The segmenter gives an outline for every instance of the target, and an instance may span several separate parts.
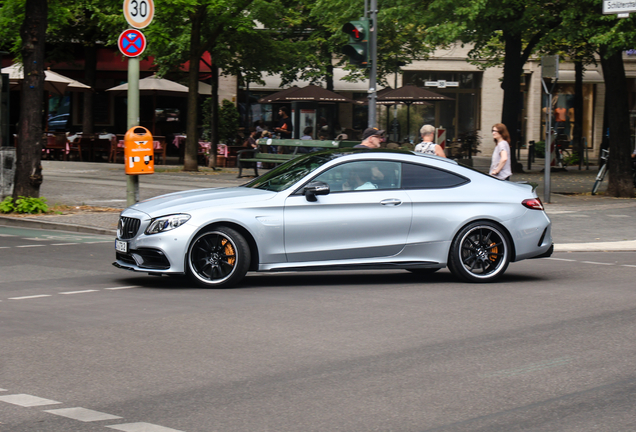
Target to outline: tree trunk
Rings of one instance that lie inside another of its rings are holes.
[[[191,16],[191,22],[192,28],[190,40],[190,53],[188,83],[189,89],[187,107],[188,114],[186,130],[187,134],[184,153],[184,171],[198,171],[198,162],[197,158],[198,152],[198,135],[197,131],[198,113],[198,90],[199,66],[201,47],[201,27],[205,13],[205,7],[199,7]]]
[[[522,109],[521,86],[521,78],[523,71],[522,48],[522,40],[520,35],[504,32],[505,46],[505,60],[502,87],[504,94],[502,118],[502,122],[507,128],[510,134],[511,164],[513,173],[523,172],[521,165],[517,163],[516,154],[516,150],[520,137],[520,124],[519,117]],[[493,125],[485,125],[489,128]]]
[[[219,73],[219,69],[216,63],[212,63],[211,72],[212,70],[211,85],[211,123],[210,137],[211,145],[211,152],[209,166],[213,168],[217,167],[217,154],[219,138],[218,137],[219,104],[218,97],[218,89],[219,83],[218,79]]]
[[[631,161],[630,157],[631,149],[629,121],[629,108],[627,86],[622,54],[621,50],[609,55],[606,47],[601,47],[600,54],[606,89],[606,99],[607,115],[610,133],[609,135],[610,147],[608,195],[619,197],[634,197],[634,188],[631,176]]]
[[[44,53],[47,24],[48,4],[47,0],[27,0],[25,7],[25,17],[20,29],[24,70],[24,79],[22,83],[20,117],[18,132],[19,140],[17,145],[15,181],[13,196],[15,200],[20,196],[39,198],[40,186],[43,180],[41,162],[43,120],[42,115],[44,88]]]
[[[94,89],[96,82],[97,58],[97,49],[95,45],[84,45],[85,62],[85,66],[84,70],[85,74],[84,83],[90,86]],[[83,94],[83,125],[82,130],[85,135],[94,133],[94,124],[93,107],[94,95],[93,91],[88,91]]]
[[[583,63],[579,60],[575,62],[575,90],[573,107],[574,111],[574,119],[570,118],[570,123],[574,122],[572,133],[573,138],[572,143],[573,148],[579,159],[579,168],[582,167],[585,155],[582,138],[583,122]]]

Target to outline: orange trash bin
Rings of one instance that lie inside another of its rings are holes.
[[[124,145],[125,173],[131,175],[154,174],[154,145],[152,133],[145,128],[140,126],[136,126],[127,131],[124,137]]]

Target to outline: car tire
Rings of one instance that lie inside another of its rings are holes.
[[[506,233],[497,225],[488,221],[481,221],[467,225],[457,234],[451,246],[449,260],[449,269],[456,277],[464,281],[481,283],[486,282],[493,282],[503,275],[510,261],[511,250],[510,241]]]
[[[189,246],[187,256],[187,271],[192,280],[200,286],[208,288],[228,288],[234,286],[243,279],[248,270],[250,262],[250,251],[248,243],[240,233],[228,227],[219,227],[198,234]]]

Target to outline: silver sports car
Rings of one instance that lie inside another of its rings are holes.
[[[502,276],[511,261],[550,256],[553,249],[551,223],[531,185],[502,181],[443,158],[403,151],[375,150],[335,150],[302,155],[239,187],[204,189],[168,194],[137,203],[122,212],[117,230],[115,266],[149,274],[187,274],[197,283],[206,287],[230,287],[242,280],[248,271],[278,271],[366,269],[404,269],[421,274],[429,274],[447,266],[458,279],[471,282],[491,282]]]

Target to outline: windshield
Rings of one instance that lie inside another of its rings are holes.
[[[245,185],[245,187],[254,188],[277,192],[284,190],[291,186],[313,171],[329,161],[341,156],[343,154],[329,152],[323,153],[321,152],[299,157],[289,161],[275,168]]]

